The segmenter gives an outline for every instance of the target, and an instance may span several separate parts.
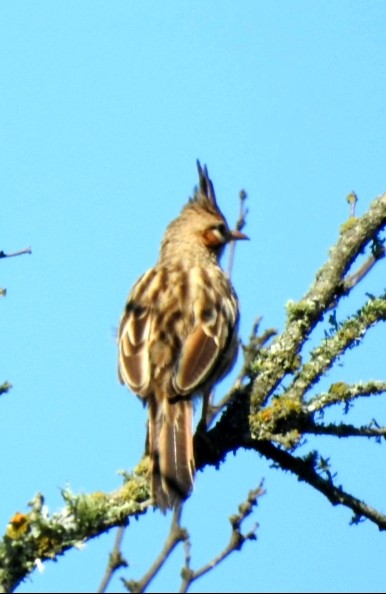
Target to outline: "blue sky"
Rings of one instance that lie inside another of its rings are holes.
[[[146,414],[138,400],[117,383],[115,333],[127,293],[138,275],[155,263],[162,234],[168,222],[177,215],[196,183],[196,157],[208,165],[221,206],[231,225],[237,217],[239,189],[245,188],[249,196],[248,232],[252,241],[238,245],[233,280],[241,302],[241,336],[246,341],[256,315],[263,316],[263,326],[283,329],[286,301],[299,298],[309,287],[349,213],[345,197],[353,189],[359,195],[358,214],[364,213],[372,199],[386,190],[386,4],[381,1],[218,1],[33,1],[3,0],[0,5],[0,135],[1,249],[7,252],[32,245],[33,255],[1,261],[0,285],[9,291],[1,303],[2,348],[0,381],[12,381],[13,390],[1,399],[0,522],[4,529],[13,512],[22,510],[37,491],[42,491],[52,512],[62,506],[60,489],[68,483],[74,491],[113,490],[120,485],[119,469],[135,467],[143,451]],[[209,469],[198,475],[195,493],[186,506],[185,525],[192,533],[192,564],[197,568],[217,554],[229,537],[227,518],[264,476],[266,492],[253,519],[259,522],[258,541],[193,586],[192,592],[311,592],[384,591],[386,538],[368,523],[349,528],[350,512],[332,506],[319,494],[250,453],[238,452],[219,472]],[[343,487],[385,512],[384,447],[358,440],[352,444],[324,438],[314,444],[331,460]],[[101,580],[114,537],[111,533],[66,556],[21,586],[19,592],[93,592]],[[124,547],[132,578],[139,578],[161,546],[170,519],[151,512],[127,530]],[[346,364],[331,371],[326,381],[384,379],[385,328],[377,328],[367,337],[362,350],[349,352]],[[385,286],[384,262],[353,294],[353,304],[343,303],[342,314],[355,311],[365,292],[379,293]],[[178,590],[182,553],[177,551],[150,591],[166,592]],[[354,422],[385,421],[383,399],[359,403],[349,418]],[[223,394],[231,379],[216,391]],[[123,591],[117,579],[114,591]]]

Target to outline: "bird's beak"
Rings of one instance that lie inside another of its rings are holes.
[[[234,230],[230,232],[231,240],[249,240],[249,237],[240,231],[238,230]]]

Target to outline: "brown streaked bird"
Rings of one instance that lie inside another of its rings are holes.
[[[230,241],[249,238],[239,231],[231,231],[217,204],[214,189],[206,167],[202,169],[198,161],[199,186],[178,217],[168,225],[161,244],[159,259],[156,265],[139,278],[130,293],[119,326],[119,377],[121,382],[146,401],[149,409],[148,432],[148,451],[151,462],[151,482],[154,504],[164,510],[174,507],[189,496],[193,488],[195,469],[193,446],[193,397],[199,393],[203,394],[205,412],[211,387],[231,369],[236,358],[238,345],[237,330],[239,317],[238,300],[230,281],[219,265],[219,260],[225,246]]]

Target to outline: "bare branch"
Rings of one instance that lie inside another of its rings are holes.
[[[115,572],[122,567],[127,567],[128,564],[124,557],[123,558],[121,547],[125,530],[125,527],[120,526],[117,530],[116,538],[113,549],[109,556],[109,561],[106,570],[105,574],[97,591],[100,594],[104,593],[109,585]]]
[[[235,229],[241,231],[245,227],[246,223],[246,218],[248,210],[245,206],[247,195],[245,191],[241,190],[239,194],[240,203],[239,214]],[[229,248],[227,271],[228,277],[231,278],[233,267],[233,265],[236,243],[235,241],[231,241]]]
[[[355,210],[358,199],[357,194],[353,191],[351,192],[350,192],[346,198],[346,199],[350,206],[350,218],[354,218],[355,216]]]
[[[27,248],[22,249],[15,252],[6,254],[5,252],[1,250],[0,253],[0,259],[2,258],[6,258],[13,257],[26,254],[32,254],[32,250],[31,247],[27,247]]]
[[[303,433],[308,433],[318,435],[332,435],[340,438],[357,436],[360,437],[368,437],[366,438],[374,437],[379,440],[381,437],[386,438],[386,427],[378,427],[371,424],[366,426],[358,427],[345,423],[333,424],[332,423],[327,425],[309,422],[303,429]]]
[[[182,571],[182,583],[179,592],[183,593],[187,592],[193,582],[207,573],[217,566],[230,555],[235,551],[239,551],[248,540],[256,540],[256,533],[258,526],[256,523],[251,530],[243,534],[241,528],[244,521],[251,513],[258,502],[258,498],[262,496],[265,492],[260,484],[257,488],[251,491],[248,495],[247,500],[239,506],[239,513],[234,515],[229,518],[231,524],[232,530],[231,536],[228,544],[219,555],[199,569],[195,571],[191,569],[190,564],[191,559],[190,554],[191,545],[189,540],[185,540],[185,564]]]
[[[365,517],[377,525],[380,530],[386,530],[386,516],[345,491],[340,487],[334,485],[330,474],[324,479],[315,469],[317,458],[315,455],[311,455],[304,459],[294,456],[283,450],[276,447],[271,442],[253,440],[250,445],[257,451],[269,459],[274,461],[279,465],[281,469],[290,471],[294,474],[301,480],[306,482],[320,492],[334,505],[343,505],[354,512],[356,520],[361,517]]]
[[[180,506],[174,510],[170,531],[163,548],[161,552],[144,576],[138,581],[122,579],[125,586],[130,592],[137,593],[145,592],[147,587],[154,578],[165,563],[175,548],[180,542],[185,542],[188,538],[188,534],[186,530],[180,526],[181,515],[183,506]]]
[[[0,386],[0,395],[1,395],[8,392],[12,387],[12,385],[8,382],[3,382]]]
[[[241,387],[243,382],[248,376],[251,363],[272,338],[277,335],[277,330],[273,328],[269,328],[259,335],[259,328],[262,318],[258,317],[256,319],[247,345],[242,345],[244,353],[244,363],[233,385],[233,389],[229,392],[220,400],[217,403],[213,403],[213,392],[209,402],[208,409],[206,413],[206,427],[210,427],[217,417],[220,412],[222,412],[233,397],[236,391]]]
[[[208,428],[218,414],[226,405],[230,398],[229,396],[224,397],[219,403],[214,404],[215,394],[215,387],[213,387],[211,392],[206,399],[203,400],[207,403],[206,409],[202,411],[202,415],[200,423],[200,428]],[[246,224],[246,216],[249,210],[244,206],[247,198],[247,193],[242,189],[239,194],[240,205],[239,210],[239,216],[235,226],[235,230],[240,231],[243,229]],[[227,272],[228,278],[231,278],[233,268],[233,264],[236,245],[236,241],[231,241],[229,248]]]
[[[343,288],[344,293],[349,293],[372,269],[376,263],[386,256],[386,249],[383,247],[379,248],[374,255],[373,253],[356,272],[346,277],[344,281]]]

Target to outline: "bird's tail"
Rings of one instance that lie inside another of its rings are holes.
[[[173,508],[181,501],[186,499],[190,494],[193,488],[195,470],[194,465],[193,442],[192,433],[193,411],[191,399],[182,399],[171,402],[166,398],[158,401],[155,397],[150,399],[149,406],[149,453],[151,461],[151,480],[154,503],[164,511],[168,508]]]

